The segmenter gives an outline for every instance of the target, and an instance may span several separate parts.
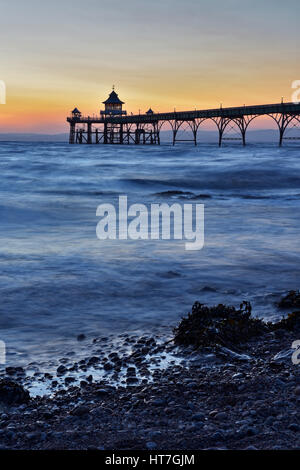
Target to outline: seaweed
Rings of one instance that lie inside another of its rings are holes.
[[[191,314],[190,312],[186,318],[183,318],[178,327],[174,329],[174,343],[180,345],[193,345],[197,347],[202,347],[220,345],[226,346],[231,345],[236,345],[246,341],[252,337],[262,334],[268,330],[268,326],[261,320],[256,318],[251,318],[251,303],[243,301],[238,309],[232,306],[227,306],[220,303],[218,306],[208,307],[198,302],[193,305]]]
[[[290,331],[299,330],[300,330],[300,311],[296,311],[292,313],[291,313],[285,318],[284,318],[278,322],[274,323],[275,324],[269,323],[268,325],[270,329],[270,330],[275,331],[281,329]]]
[[[287,295],[282,298],[278,304],[278,307],[282,309],[299,308],[300,308],[300,292],[298,291],[290,290]]]
[[[5,378],[0,380],[0,403],[4,403],[9,405],[14,404],[19,404],[26,403],[30,400],[30,396],[28,391],[23,388],[23,387],[15,382]]]
[[[197,302],[193,305],[191,313],[188,313],[187,317],[183,317],[179,325],[174,330],[174,343],[178,345],[201,347],[217,346],[218,345],[230,347],[239,345],[246,342],[252,338],[280,330],[292,331],[293,330],[300,330],[300,311],[292,312],[285,318],[276,323],[266,322],[260,319],[251,316],[252,308],[249,302],[243,301],[238,309],[232,306],[228,306],[221,304],[211,307],[205,305]]]

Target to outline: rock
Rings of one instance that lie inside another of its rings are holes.
[[[149,434],[149,438],[154,439],[160,439],[162,435],[161,431],[153,430],[155,431],[150,431]]]
[[[244,374],[242,373],[237,373],[233,374],[232,378],[235,379],[242,379],[244,378]]]
[[[219,346],[217,350],[217,355],[222,357],[227,360],[234,360],[242,362],[249,362],[253,359],[248,355],[246,354],[241,354],[229,349],[225,347]]]
[[[217,431],[212,435],[212,439],[218,441],[222,440],[224,439],[224,435],[222,431]]]
[[[146,445],[147,450],[153,450],[157,448],[157,444],[155,442],[149,441],[151,442],[147,442]]]
[[[278,307],[282,309],[299,308],[300,308],[300,293],[299,291],[295,291],[291,290],[293,291],[289,291],[287,295],[281,299],[279,303],[278,302]]]
[[[250,437],[250,436],[254,436],[258,434],[259,432],[257,428],[253,427],[249,427],[245,429],[245,434]]]
[[[94,356],[90,358],[89,357],[88,363],[89,367],[91,365],[97,364],[101,361],[100,360],[98,357]]]
[[[205,420],[205,416],[204,413],[196,413],[192,416],[192,420],[195,421],[203,421]]]
[[[70,385],[69,384],[74,382],[75,380],[75,378],[73,377],[66,377],[65,380],[64,379],[66,385]]]
[[[279,362],[287,362],[285,361],[291,362],[292,360],[292,356],[294,352],[295,351],[291,348],[287,348],[287,349],[281,351],[275,355],[272,359],[272,361]]]
[[[220,420],[226,420],[228,415],[226,415],[228,414],[224,412],[220,412],[215,415],[215,419]]]
[[[14,404],[20,404],[29,402],[30,398],[29,392],[20,385],[10,380],[6,379],[0,379],[0,403],[4,403],[9,405]]]
[[[67,372],[67,368],[65,366],[61,365],[57,368],[57,373],[58,375],[62,375],[66,373]]]
[[[128,367],[127,370],[127,376],[136,376],[136,368],[134,367]]]
[[[155,406],[162,406],[166,405],[166,400],[158,398],[159,399],[155,399],[151,401],[151,405],[152,404]]]
[[[86,338],[87,337],[83,334],[80,334],[77,336],[77,340],[80,342],[85,340]]]
[[[295,392],[295,395],[299,396],[300,394],[300,386],[297,386],[295,389],[294,394]]]
[[[89,413],[89,411],[90,411],[88,407],[83,405],[79,405],[73,409],[70,413],[71,415],[81,417]]]
[[[107,396],[109,392],[107,389],[101,388],[103,389],[99,389],[96,391],[96,395],[100,397]]]
[[[292,431],[297,433],[298,431],[299,433],[300,427],[297,423],[291,423],[288,427],[288,429]]]
[[[268,426],[272,426],[274,422],[274,418],[273,416],[269,416],[265,421],[265,424]]]
[[[24,369],[21,367],[6,367],[5,372],[6,370],[6,374],[12,376],[12,375],[23,374],[25,373]]]
[[[130,376],[128,378],[127,376],[126,383],[129,384],[134,384],[138,383],[138,379],[136,377]]]

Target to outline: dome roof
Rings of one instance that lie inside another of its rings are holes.
[[[108,99],[107,100],[102,103],[104,104],[126,104],[120,100],[117,93],[113,90],[110,94]]]
[[[81,114],[81,112],[77,109],[79,108],[75,108],[72,112],[72,114]]]
[[[149,110],[145,113],[148,115],[154,114],[154,112],[150,107]]]

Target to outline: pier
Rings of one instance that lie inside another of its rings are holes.
[[[295,127],[300,124],[300,103],[284,103],[246,106],[211,109],[161,113],[156,113],[149,109],[145,114],[129,115],[123,109],[124,102],[120,100],[114,89],[104,103],[106,108],[97,116],[84,116],[76,107],[67,119],[70,126],[69,144],[83,144],[156,145],[160,145],[160,133],[163,125],[169,122],[173,138],[173,146],[177,142],[191,142],[197,145],[197,134],[201,124],[209,120],[213,121],[217,128],[219,137],[218,142],[220,147],[224,140],[234,140],[241,141],[242,145],[246,146],[246,132],[251,122],[259,116],[269,116],[276,122],[279,132],[279,145],[282,146],[284,140],[300,140],[298,137],[285,137],[287,129],[291,126]],[[239,132],[239,137],[225,137],[225,131],[231,126],[236,126]],[[178,133],[184,124],[188,127],[190,139],[179,139]]]

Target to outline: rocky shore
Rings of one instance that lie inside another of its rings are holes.
[[[218,311],[195,304],[193,311],[176,329],[173,336],[165,337],[122,335],[114,342],[107,338],[95,338],[91,341],[83,336],[77,338],[87,342],[88,355],[76,362],[72,355],[60,359],[54,371],[42,371],[35,363],[26,367],[6,368],[0,375],[0,449],[60,449],[139,450],[264,449],[300,449],[300,420],[299,415],[300,393],[300,366],[292,362],[292,344],[300,338],[299,313],[294,313],[288,321],[279,322],[276,327],[261,323],[252,323],[250,306],[242,305],[240,310],[217,307]],[[189,345],[189,328],[192,324],[193,339]],[[237,331],[243,331],[241,339]],[[200,328],[197,335],[194,328]]]

